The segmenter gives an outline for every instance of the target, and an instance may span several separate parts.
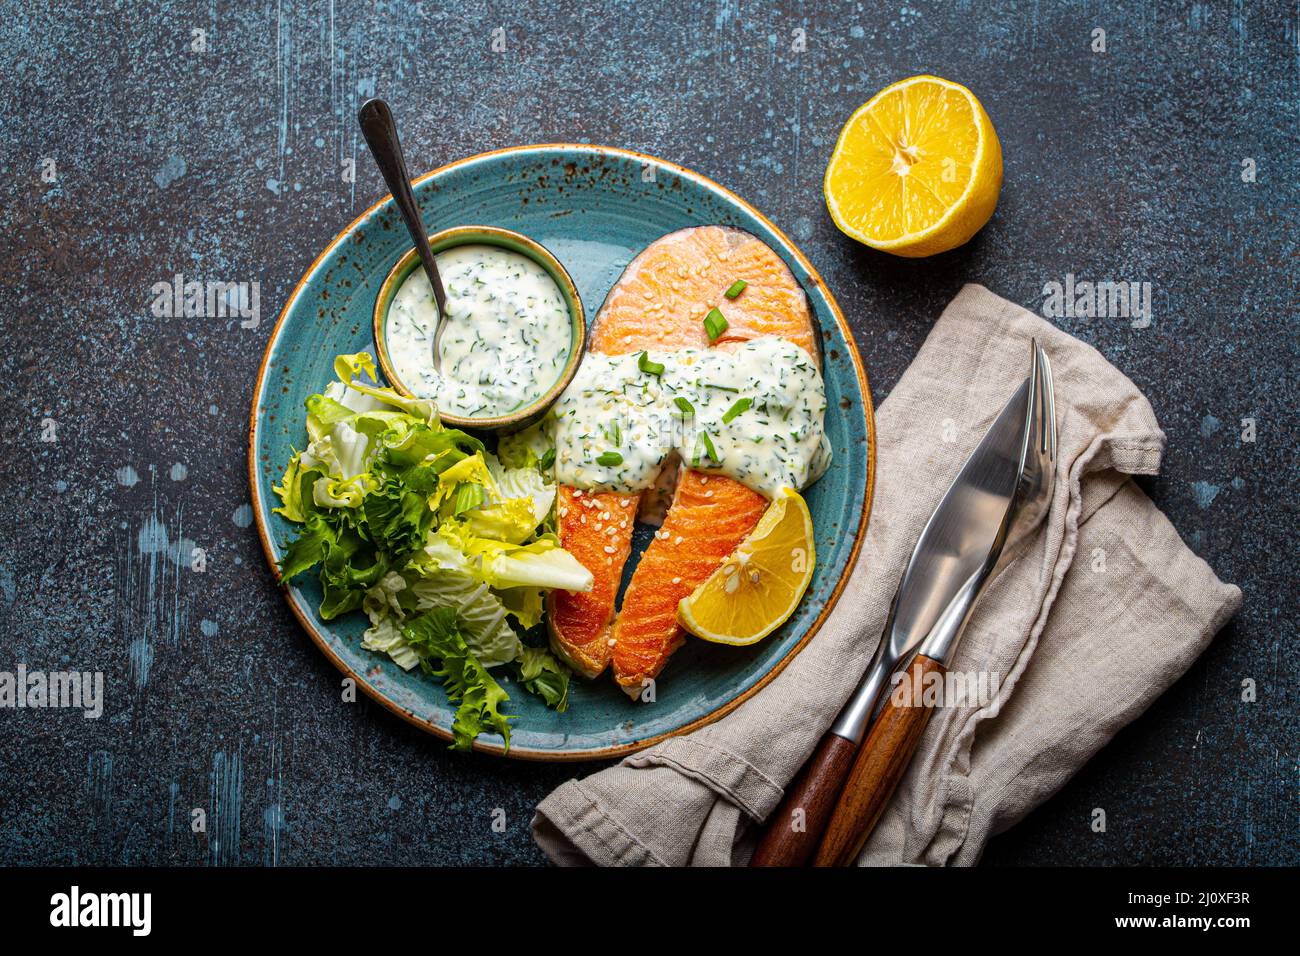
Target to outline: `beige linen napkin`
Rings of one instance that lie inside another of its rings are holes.
[[[945,707],[934,712],[907,773],[861,856],[861,864],[974,865],[991,836],[1008,828],[1060,788],[1078,768],[1179,677],[1239,606],[1242,597],[1184,545],[1169,522],[1128,476],[1157,473],[1165,438],[1138,388],[1091,347],[978,285],[967,285],[945,310],[915,360],[878,412],[877,489],[868,533],[853,575],[820,633],[768,687],[724,719],[686,736],[671,739],[594,775],[562,785],[539,805],[532,827],[538,844],[554,862],[611,865],[727,865],[747,862],[755,839],[753,822],[765,820],[865,669],[880,635],[901,570],[926,520],[960,467],[1028,369],[1030,338],[1038,337],[1052,362],[1057,407],[1059,460],[1053,503],[1044,524],[990,584],[966,630],[952,670],[1000,674],[998,694],[984,706]]]

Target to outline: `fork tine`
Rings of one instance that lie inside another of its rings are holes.
[[[1057,446],[1056,419],[1054,397],[1054,389],[1050,362],[1044,349],[1035,343],[1037,365],[1039,370],[1038,384],[1042,394],[1043,438],[1042,450],[1053,463],[1057,459]]]

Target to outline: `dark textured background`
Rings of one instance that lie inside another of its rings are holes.
[[[1146,486],[1192,547],[1245,592],[1245,607],[1191,671],[1039,811],[988,847],[986,863],[1298,863],[1295,555],[1298,37],[1296,5],[985,3],[618,3],[217,3],[5,4],[0,19],[0,128],[5,172],[0,212],[4,475],[0,534],[0,667],[103,669],[108,683],[108,711],[96,722],[67,711],[0,711],[0,863],[542,863],[526,829],[532,806],[564,778],[593,769],[461,758],[369,703],[341,704],[338,675],[297,627],[273,585],[247,514],[245,441],[250,389],[276,314],[299,275],[335,233],[384,192],[351,119],[361,99],[379,93],[394,105],[415,170],[507,144],[581,140],[635,148],[694,167],[757,204],[806,249],[853,323],[878,403],[889,393],[947,300],[970,279],[1036,309],[1046,282],[1075,276],[1153,282],[1155,324],[1139,331],[1119,319],[1062,320],[1145,389],[1170,440],[1164,473]],[[850,112],[887,82],[929,71],[969,84],[987,107],[1003,143],[1006,179],[995,219],[968,247],[929,261],[901,261],[861,248],[834,231],[820,197],[821,174],[838,129]],[[261,282],[261,321],[153,318],[150,287],[180,271],[188,278]],[[209,554],[202,575],[168,558],[194,544]],[[208,810],[208,834],[190,834],[189,808]],[[1091,808],[1107,809],[1108,833],[1090,832]],[[1257,442],[1241,442],[1241,418],[1257,420]],[[208,52],[191,51],[192,29],[207,30]],[[490,831],[494,807],[505,808],[507,833]],[[57,421],[57,443],[40,441],[44,418]],[[1240,700],[1245,677],[1258,682],[1258,702]],[[490,52],[492,29],[505,29],[506,52]],[[1107,53],[1089,50],[1096,27],[1106,30]],[[1257,163],[1257,182],[1241,181],[1245,157]],[[44,160],[53,159],[58,182],[41,181]],[[791,50],[795,29],[806,30],[807,51]]]

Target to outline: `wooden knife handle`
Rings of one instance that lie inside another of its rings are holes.
[[[931,712],[916,691],[924,687],[926,676],[934,672],[943,677],[946,668],[932,659],[917,654],[907,672],[908,705],[900,706],[895,700],[895,687],[888,688],[885,706],[871,728],[850,772],[814,858],[814,866],[848,866],[854,863],[906,770]]]
[[[852,741],[828,731],[806,764],[787,788],[783,801],[769,818],[764,832],[750,862],[753,867],[791,867],[806,866],[812,857],[853,763],[857,747]]]

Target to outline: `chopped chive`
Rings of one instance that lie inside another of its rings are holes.
[[[665,365],[650,360],[646,351],[642,351],[639,356],[638,361],[638,367],[641,372],[657,376],[662,375],[665,369]]]
[[[752,406],[753,402],[751,398],[742,398],[734,403],[723,416],[722,421],[724,424],[728,424],[741,414]]]
[[[546,470],[552,467],[556,458],[556,451],[555,447],[550,447],[539,460],[538,465],[541,470]]]
[[[728,328],[728,324],[725,318],[718,309],[715,307],[710,309],[703,321],[704,328],[709,337],[711,343],[716,341]]]
[[[675,405],[687,416],[691,416],[695,414],[695,410],[693,406],[688,400],[683,397],[676,397],[674,400]]]
[[[623,457],[619,452],[607,451],[599,455],[596,460],[596,463],[602,466],[615,466],[623,463]]]
[[[708,433],[701,430],[700,435],[701,440],[707,451],[709,459],[715,462],[719,462],[720,460],[717,454],[714,446]]]
[[[741,390],[739,388],[708,382],[702,382],[701,386],[733,393],[737,393]]]
[[[748,283],[744,280],[737,280],[726,290],[725,294],[726,298],[734,300],[744,291]]]

